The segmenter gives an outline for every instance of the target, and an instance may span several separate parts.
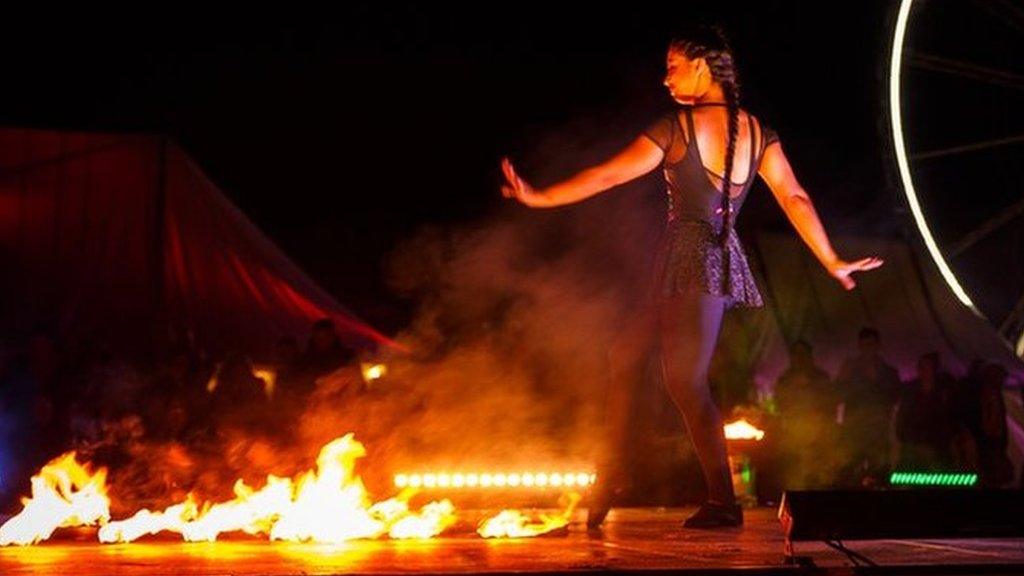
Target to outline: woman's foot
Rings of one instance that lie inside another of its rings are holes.
[[[588,506],[587,523],[588,530],[597,529],[603,522],[615,502],[625,493],[627,486],[621,472],[599,474],[597,483],[590,495]]]
[[[686,520],[683,525],[688,528],[703,528],[736,527],[743,525],[743,515],[742,508],[737,504],[722,504],[711,502],[707,502],[699,508],[697,512]]]

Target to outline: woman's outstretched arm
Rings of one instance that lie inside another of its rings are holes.
[[[664,153],[649,137],[641,135],[617,154],[601,164],[585,169],[562,181],[542,189],[535,189],[518,175],[508,158],[502,159],[502,167],[506,181],[502,187],[502,192],[505,197],[514,198],[531,207],[554,207],[576,203],[648,173],[661,163]]]
[[[767,183],[779,205],[802,239],[829,273],[834,277],[848,290],[852,289],[856,284],[852,277],[853,272],[870,270],[881,266],[883,262],[880,258],[874,257],[865,258],[848,263],[837,256],[831,244],[809,196],[797,180],[780,144],[774,141],[766,149],[762,158],[758,173]]]

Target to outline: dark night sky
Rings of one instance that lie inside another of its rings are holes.
[[[827,223],[842,231],[847,222],[875,221],[881,234],[899,230],[898,200],[886,183],[882,101],[884,64],[894,2],[682,2],[660,4],[534,3],[457,8],[352,6],[328,13],[304,11],[215,15],[200,12],[84,18],[8,20],[0,40],[4,82],[0,95],[0,122],[6,125],[168,133],[181,143],[224,191],[302,267],[356,312],[387,330],[399,325],[408,305],[387,293],[381,273],[382,262],[395,245],[425,225],[456,225],[483,219],[497,211],[524,209],[503,203],[498,192],[498,158],[511,153],[538,182],[565,175],[625,142],[670,103],[662,85],[664,48],[674,25],[703,16],[723,21],[732,37],[744,85],[744,105],[779,130],[789,157]],[[764,192],[750,201],[743,226],[784,226],[780,214]],[[569,142],[565,157],[541,156],[541,142]]]

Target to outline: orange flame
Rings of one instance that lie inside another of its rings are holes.
[[[397,497],[373,505],[360,478],[354,474],[355,461],[365,455],[365,448],[350,434],[324,445],[318,457],[316,470],[306,471],[295,480],[268,476],[266,484],[257,491],[240,480],[234,486],[235,498],[226,502],[204,506],[199,511],[191,498],[158,514],[145,510],[126,520],[111,523],[100,530],[100,542],[130,542],[144,535],[164,531],[179,532],[186,541],[215,541],[221,533],[240,531],[255,535],[264,534],[275,540],[328,543],[337,543],[358,538],[372,538],[387,534],[394,538],[429,538],[437,535],[455,522],[454,506],[447,500],[428,504],[418,513],[410,513],[407,502],[415,492],[405,490]]]
[[[291,480],[269,475],[265,486],[257,492],[238,479],[233,489],[236,496],[233,500],[207,507],[196,519],[183,525],[180,531],[184,539],[191,542],[215,541],[218,535],[225,532],[242,531],[252,535],[268,533],[272,525],[283,509],[289,505],[292,489]]]
[[[724,425],[725,438],[731,440],[754,440],[759,441],[763,439],[765,432],[755,427],[746,420],[742,418]]]
[[[131,542],[143,536],[164,531],[182,533],[184,524],[197,516],[198,509],[191,493],[185,501],[169,507],[161,512],[152,512],[147,509],[143,509],[130,518],[125,520],[111,522],[101,526],[98,532],[98,537],[101,543],[126,543]]]
[[[567,526],[576,507],[581,498],[580,494],[576,492],[569,492],[559,499],[564,508],[559,514],[539,514],[536,520],[516,510],[504,510],[495,516],[482,522],[477,531],[483,538],[511,538],[534,537]]]
[[[432,502],[424,506],[419,513],[407,515],[391,525],[388,533],[391,538],[398,539],[425,539],[435,537],[456,522],[454,505],[446,499],[439,502]]]
[[[68,452],[46,464],[31,480],[31,498],[22,498],[23,510],[0,527],[0,546],[33,544],[49,538],[57,528],[90,525],[109,520],[110,501],[106,492],[106,469],[102,468],[93,473],[88,466],[77,462],[75,452]]]

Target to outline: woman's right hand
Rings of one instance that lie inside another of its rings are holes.
[[[509,198],[513,198],[528,206],[535,207],[544,206],[548,205],[544,195],[536,192],[534,188],[517,174],[509,159],[506,157],[501,161],[502,170],[506,180],[501,189],[504,197]]]
[[[830,274],[837,279],[846,290],[851,290],[857,285],[852,277],[852,273],[871,270],[880,267],[884,262],[881,258],[875,257],[867,257],[851,262],[838,260],[827,267]]]

